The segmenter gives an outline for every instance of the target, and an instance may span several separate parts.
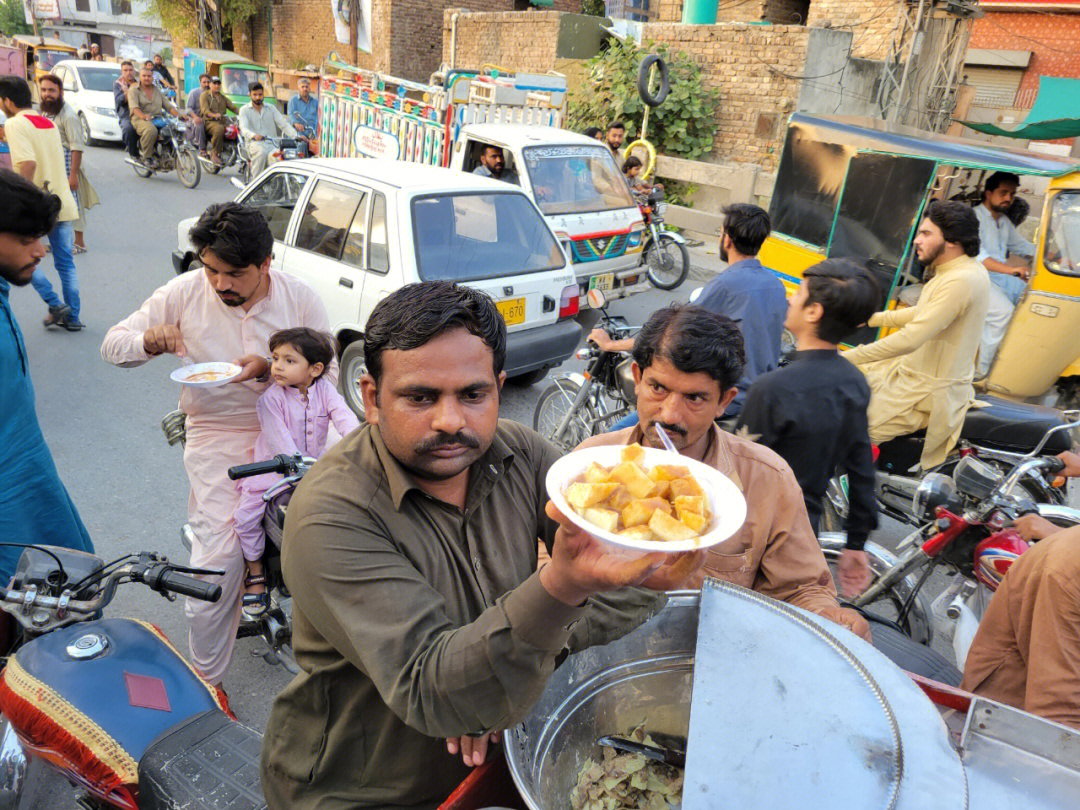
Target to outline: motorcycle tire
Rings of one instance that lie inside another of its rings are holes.
[[[176,155],[176,168],[177,174],[181,182],[186,188],[193,189],[197,186],[201,178],[201,167],[197,155],[193,150],[187,149],[183,149]]]
[[[660,106],[666,99],[670,91],[670,84],[669,69],[666,62],[657,54],[650,54],[643,59],[639,67],[637,83],[638,92],[644,103],[651,107]],[[660,87],[655,95],[650,91],[649,82],[652,68],[655,63],[660,73]]]
[[[152,176],[153,172],[150,168],[140,164],[132,164],[132,168],[136,175],[144,179]]]
[[[572,420],[560,439],[556,440],[554,434],[562,419],[581,390],[579,384],[567,378],[561,378],[556,380],[541,393],[534,410],[533,429],[565,452],[569,452],[586,439],[602,431],[598,415],[590,402],[586,402],[579,418]]]
[[[661,232],[656,242],[651,242],[644,247],[643,261],[648,268],[648,279],[656,288],[667,291],[676,289],[686,280],[690,266],[690,257],[686,245],[673,239],[671,235]]]

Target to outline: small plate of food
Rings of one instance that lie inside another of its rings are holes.
[[[593,536],[615,546],[640,552],[684,552],[713,546],[732,536],[742,525],[746,516],[746,502],[738,487],[724,474],[705,464],[670,451],[644,447],[634,444],[590,447],[573,452],[559,459],[549,470],[546,480],[548,495],[562,513],[576,525]]]
[[[182,384],[194,387],[207,388],[217,387],[229,383],[241,373],[241,367],[231,363],[223,362],[207,362],[202,363],[183,365],[172,372],[170,376],[172,380]]]

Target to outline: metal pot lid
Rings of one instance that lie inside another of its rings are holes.
[[[721,806],[767,807],[771,810],[840,807],[850,810],[966,810],[967,788],[964,771],[936,708],[898,667],[867,643],[828,620],[729,583],[708,579],[702,588],[682,807],[686,810],[709,810]]]

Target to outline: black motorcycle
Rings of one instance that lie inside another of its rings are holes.
[[[125,160],[139,177],[148,178],[157,173],[163,173],[175,170],[182,184],[188,188],[196,188],[201,178],[201,171],[198,151],[186,136],[187,122],[169,115],[153,119],[158,131],[158,136],[153,154],[145,160],[128,156]]]

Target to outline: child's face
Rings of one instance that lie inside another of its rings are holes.
[[[637,166],[633,166],[627,170],[628,176],[632,178],[632,179],[636,179],[641,171],[641,167]]]
[[[282,344],[272,351],[271,376],[275,383],[283,387],[300,386],[310,386],[322,372],[324,367],[322,363],[310,364],[297,349],[290,344]]]

